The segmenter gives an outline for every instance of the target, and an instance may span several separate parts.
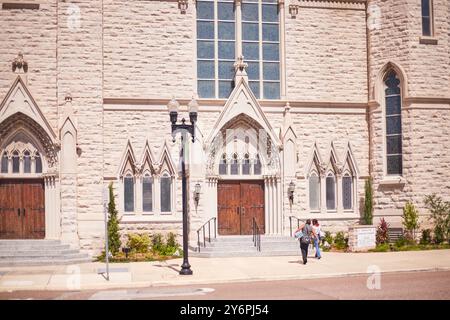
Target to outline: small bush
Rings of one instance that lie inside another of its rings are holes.
[[[419,220],[419,215],[417,210],[414,205],[410,202],[407,202],[404,208],[403,209],[403,213],[402,217],[403,221],[403,225],[405,228],[407,237],[410,239],[415,241],[416,236],[415,231],[420,227]]]
[[[148,234],[127,234],[128,238],[127,245],[131,250],[131,252],[136,253],[148,253],[151,242],[150,238]]]
[[[158,253],[156,252],[160,252],[163,248],[164,246],[163,237],[160,233],[156,233],[158,234],[153,235],[151,242],[152,242],[152,251]]]
[[[166,242],[168,247],[177,247],[178,245],[176,238],[176,235],[173,233],[171,232],[167,234],[167,240]]]
[[[335,237],[334,240],[334,244],[335,248],[341,250],[346,248],[347,247],[347,243],[343,232],[338,232]]]
[[[330,231],[325,231],[324,241],[328,243],[329,245],[333,244],[333,237]]]
[[[431,218],[434,224],[434,237],[436,243],[441,243],[445,241],[450,242],[450,201],[445,201],[439,196],[433,194],[425,197],[425,203],[426,207],[430,210],[431,214]]]
[[[389,225],[385,220],[384,218],[381,218],[380,223],[378,226],[376,233],[376,241],[377,245],[380,244],[384,244],[389,243],[389,236],[388,231]]]
[[[422,230],[422,235],[420,240],[420,244],[422,245],[426,245],[431,243],[431,230],[429,229],[426,229]]]
[[[384,243],[377,245],[375,249],[368,250],[371,252],[388,252],[390,251],[390,247],[389,243]]]

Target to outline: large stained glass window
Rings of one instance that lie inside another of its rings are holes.
[[[387,74],[385,81],[386,88],[385,91],[385,113],[386,123],[386,149],[387,175],[402,175],[402,137],[401,114],[401,96],[400,81],[393,70]]]

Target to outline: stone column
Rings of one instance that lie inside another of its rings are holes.
[[[320,210],[322,214],[325,214],[327,212],[326,199],[326,178],[325,174],[320,174],[320,186],[321,190],[320,195]]]
[[[344,213],[343,212],[343,206],[342,187],[342,174],[336,174],[336,201],[337,201],[336,205],[338,214]]]
[[[268,199],[269,195],[269,186],[268,179],[265,175],[264,180],[264,198],[265,224],[265,234],[269,234],[270,233],[269,218],[270,212]]]
[[[45,200],[45,239],[61,239],[61,219],[59,197],[59,182],[57,176],[54,174],[44,174]]]

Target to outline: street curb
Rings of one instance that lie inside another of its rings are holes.
[[[310,280],[315,279],[337,278],[364,276],[374,274],[369,272],[349,272],[347,273],[339,273],[317,274],[303,275],[281,276],[265,276],[245,278],[215,279],[206,280],[204,279],[192,279],[184,280],[179,278],[169,281],[143,281],[123,283],[106,283],[99,285],[83,285],[79,288],[75,289],[67,289],[67,287],[45,286],[31,286],[26,288],[22,287],[6,287],[0,288],[0,292],[23,291],[37,290],[38,291],[77,291],[98,290],[123,289],[149,287],[179,286],[190,285],[204,285],[213,284],[236,283],[261,282],[266,281]],[[450,267],[433,267],[429,268],[416,268],[384,271],[380,271],[380,274],[407,273],[410,272],[427,272],[450,271]]]

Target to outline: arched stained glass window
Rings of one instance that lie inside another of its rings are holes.
[[[342,179],[342,188],[343,202],[343,206],[344,210],[349,210],[353,208],[353,178],[348,174],[346,174]]]
[[[39,153],[36,153],[35,158],[35,173],[42,173],[42,160]]]
[[[142,197],[143,211],[145,212],[149,212],[153,211],[153,177],[152,177],[148,174],[143,177],[142,192]]]
[[[401,109],[402,104],[401,97],[400,80],[399,80],[395,71],[391,70],[387,75],[385,81],[386,88],[385,91],[385,119],[386,129],[386,160],[387,164],[386,169],[388,175],[402,175],[402,132]]]
[[[233,154],[233,157],[231,161],[230,168],[230,173],[231,175],[235,175],[239,174],[238,156],[235,152],[235,154]]]
[[[172,179],[166,172],[160,179],[160,194],[161,208],[161,212],[171,212],[172,208],[171,204],[172,194]]]
[[[1,172],[4,173],[8,173],[8,157],[7,152],[4,152],[2,156],[1,165]]]
[[[124,211],[127,212],[133,212],[134,210],[134,177],[130,175],[128,175],[124,177]]]
[[[23,156],[24,162],[24,173],[31,173],[31,158],[29,150],[24,152],[24,158]]]
[[[334,175],[330,173],[326,178],[326,205],[328,210],[332,210],[336,209],[336,182],[335,177]]]
[[[253,173],[256,175],[261,175],[261,167],[262,167],[259,155],[257,155],[255,160],[254,163],[254,169]]]
[[[320,179],[318,175],[314,172],[310,175],[309,182],[309,199],[310,209],[313,210],[318,210],[320,207]]]
[[[250,173],[250,162],[249,155],[247,152],[244,156],[244,159],[242,165],[242,174],[245,175],[249,175]]]
[[[13,164],[12,168],[12,172],[15,173],[19,173],[20,171],[20,162],[19,155],[18,151],[14,151],[12,157],[12,164]]]
[[[219,164],[219,174],[222,175],[226,175],[228,170],[227,169],[227,163],[226,154],[223,154]]]

